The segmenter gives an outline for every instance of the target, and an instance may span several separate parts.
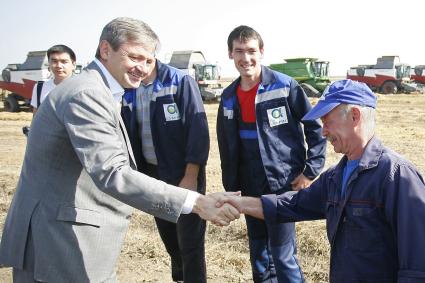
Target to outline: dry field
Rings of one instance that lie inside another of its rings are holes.
[[[379,96],[378,107],[378,134],[387,146],[391,147],[408,158],[418,167],[421,172],[425,172],[425,96],[420,94],[416,95],[407,95]],[[152,217],[143,213],[135,212],[125,241],[119,262],[117,271],[120,282],[170,282],[168,257],[157,233]],[[248,257],[247,239],[244,221],[241,219],[224,228],[217,228],[212,225],[208,226],[206,243],[207,265],[209,282],[217,283],[232,282],[250,282],[250,269]],[[0,232],[3,226],[4,220],[16,185],[25,148],[26,141],[21,132],[21,127],[30,123],[31,113],[12,113],[0,112]],[[308,282],[327,282],[329,250],[323,221],[297,223],[298,247],[298,255]],[[222,191],[221,176],[215,130],[217,104],[207,104],[206,109],[210,125],[211,139],[211,148],[207,171],[207,186],[209,192]],[[11,269],[0,269],[0,282],[11,282]],[[336,162],[340,157],[332,152],[332,148],[328,147],[327,166]]]

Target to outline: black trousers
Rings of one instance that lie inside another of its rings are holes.
[[[179,218],[177,224],[155,217],[155,220],[160,236],[171,259],[171,268],[173,281],[182,281],[186,283],[206,283],[206,273],[205,250],[204,244],[205,240],[206,222],[200,218],[197,214],[192,213],[190,214],[182,214]],[[198,178],[198,192],[204,194],[206,189],[205,174],[205,168],[201,168]],[[157,172],[157,167],[153,165],[149,165],[141,171],[154,178],[160,179]],[[178,185],[180,180],[173,182],[167,182],[173,185]]]

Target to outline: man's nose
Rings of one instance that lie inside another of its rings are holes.
[[[136,69],[140,72],[144,73],[148,73],[149,71],[149,64],[145,61],[140,61],[142,62],[138,62],[135,66]]]
[[[139,65],[139,64],[135,66],[135,69],[140,73],[144,75],[146,75],[148,71],[147,67],[142,65]]]
[[[249,61],[250,57],[249,53],[247,52],[243,52],[242,54],[242,58],[247,61]]]

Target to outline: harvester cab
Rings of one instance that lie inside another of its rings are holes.
[[[314,61],[315,73],[316,77],[329,77],[329,62],[327,61],[316,61],[315,63]]]
[[[219,68],[217,65],[213,64],[196,64],[194,65],[195,71],[195,78],[198,82],[200,81],[219,80],[220,78],[220,73]]]
[[[203,100],[211,100],[218,99],[222,95],[223,88],[219,82],[220,76],[220,72],[219,67],[215,64],[211,64],[208,63],[204,64],[194,64],[195,74],[195,79],[197,82],[200,89]]]

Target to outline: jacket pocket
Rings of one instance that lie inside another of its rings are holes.
[[[381,234],[385,228],[383,226],[383,222],[380,216],[380,211],[377,207],[359,206],[353,206],[349,205],[346,211],[347,213],[344,222],[346,245],[349,248],[354,251],[373,253],[381,250],[384,248],[383,241]]]
[[[97,227],[101,227],[102,220],[100,212],[92,210],[79,208],[75,207],[65,206],[60,206],[58,210],[58,214],[57,215],[56,220],[61,221],[70,222],[89,225]]]

